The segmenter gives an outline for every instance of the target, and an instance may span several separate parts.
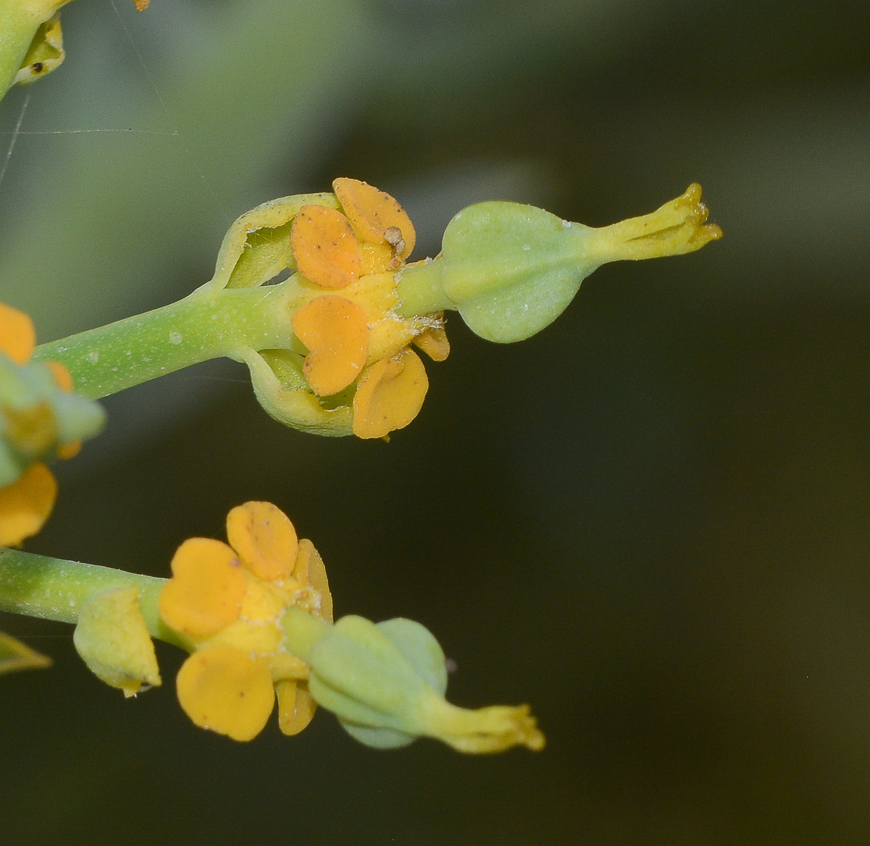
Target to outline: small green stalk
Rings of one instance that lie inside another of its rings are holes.
[[[317,618],[301,608],[293,606],[285,612],[282,622],[285,638],[285,644],[290,651],[305,661],[310,654],[312,647],[330,634],[332,626],[323,620]]]
[[[151,636],[179,646],[183,645],[176,634],[162,622],[156,601],[167,579],[130,573],[102,566],[42,556],[13,549],[0,549],[0,610],[55,621],[77,624],[82,605],[93,595],[115,588],[136,587],[139,591],[141,612]]]
[[[397,286],[399,303],[396,310],[400,317],[407,318],[449,310],[455,310],[457,306],[446,294],[443,287],[443,279],[444,265],[443,256],[407,266],[397,276]]]
[[[33,356],[34,360],[56,360],[69,369],[79,394],[90,399],[98,399],[200,362],[223,356],[239,360],[238,349],[286,348],[292,336],[291,317],[299,303],[300,289],[287,280],[281,284],[249,288],[215,289],[207,286],[198,289],[180,301],[146,313],[38,346]]]

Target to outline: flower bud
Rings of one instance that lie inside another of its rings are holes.
[[[421,735],[442,740],[460,751],[474,753],[501,751],[522,744],[533,750],[543,749],[544,739],[527,707],[497,706],[475,710],[460,709],[443,700],[447,685],[446,659],[440,646],[426,627],[402,617],[376,624],[357,616],[344,616],[332,628],[292,608],[283,620],[289,648],[310,666],[309,689],[316,702],[336,714],[345,730],[361,743],[378,748],[395,748],[408,744]]]

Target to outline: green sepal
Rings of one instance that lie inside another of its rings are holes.
[[[119,689],[128,697],[161,683],[154,647],[140,605],[140,590],[134,586],[114,588],[94,594],[82,604],[73,637],[75,648],[91,671],[106,684]]]
[[[339,209],[338,202],[333,193],[315,193],[289,196],[266,202],[240,216],[229,228],[219,251],[214,277],[203,287],[222,288],[254,287],[263,284],[287,269],[295,270],[296,264],[290,246],[289,232],[293,220],[301,207],[311,204]]]
[[[269,415],[282,424],[317,435],[338,437],[352,434],[353,413],[351,407],[341,406],[325,408],[307,386],[302,373],[302,356],[290,351],[270,350],[262,354],[252,349],[241,349],[235,354],[249,366],[253,388],[258,402]]]

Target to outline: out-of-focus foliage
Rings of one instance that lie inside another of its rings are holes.
[[[174,547],[190,534],[218,535],[227,508],[251,498],[275,501],[328,559],[337,613],[420,619],[459,667],[449,686],[458,705],[530,700],[549,741],[544,753],[469,761],[429,743],[386,755],[354,746],[325,713],[292,741],[271,730],[243,748],[193,730],[165,689],[125,702],[82,671],[67,628],[4,617],[0,627],[53,657],[53,669],[3,681],[4,824],[19,843],[167,842],[446,843],[848,846],[870,840],[870,463],[870,263],[866,234],[870,210],[870,10],[865,2],[729,3],[470,0],[155,0],[145,15],[103,0],[79,0],[64,11],[65,63],[56,73],[3,101],[0,129],[11,134],[27,106],[0,187],[0,283],[6,302],[32,313],[43,341],[169,301],[210,277],[222,234],[238,213],[274,196],[327,189],[337,174],[365,179],[398,197],[418,227],[418,256],[434,254],[449,217],[470,202],[493,198],[535,203],[567,219],[599,226],[655,207],[697,179],[726,239],[698,254],[664,262],[607,266],[585,282],[573,306],[541,336],[509,347],[490,345],[450,322],[451,358],[433,371],[429,399],[416,423],[387,444],[325,441],[282,429],[259,410],[241,367],[204,367],[112,398],[107,434],[58,470],[63,494],[51,522],[30,549],[165,576]],[[171,678],[182,656],[164,649],[161,670]]]

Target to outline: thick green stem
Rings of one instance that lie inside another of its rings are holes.
[[[202,287],[177,303],[37,347],[33,358],[37,360],[55,360],[67,367],[72,375],[77,393],[91,399],[97,399],[200,362],[223,356],[239,359],[238,349],[288,348],[292,334],[291,319],[300,290],[288,281],[282,284],[258,287],[215,290]]]
[[[179,646],[183,646],[177,635],[162,622],[157,604],[159,594],[167,580],[160,578],[136,574],[101,566],[42,556],[11,549],[0,549],[0,610],[45,619],[76,624],[82,604],[94,594],[114,588],[135,586],[140,592],[140,605],[149,633],[154,637]]]

